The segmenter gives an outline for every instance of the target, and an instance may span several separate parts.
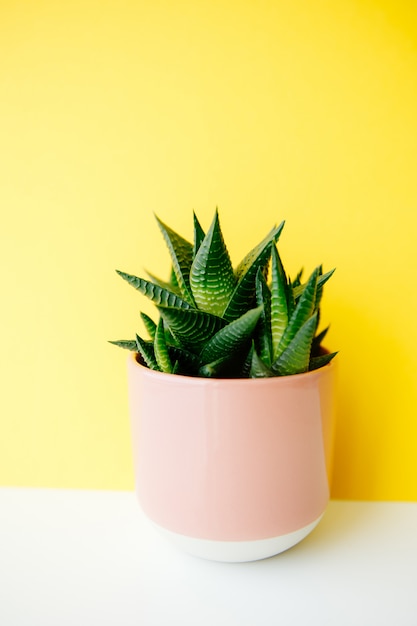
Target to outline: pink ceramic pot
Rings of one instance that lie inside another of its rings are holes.
[[[293,376],[259,379],[204,379],[154,372],[138,363],[134,354],[129,357],[129,387],[136,486],[141,506],[151,521],[188,551],[198,556],[221,561],[249,561],[268,557],[287,549],[302,540],[318,523],[328,503],[331,466],[333,423],[333,362],[318,370]]]

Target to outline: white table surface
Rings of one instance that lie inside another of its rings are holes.
[[[291,550],[268,560],[241,564],[224,564],[201,560],[183,553],[158,534],[142,514],[133,493],[1,488],[0,494],[0,626],[275,626],[417,626],[417,503],[376,503],[331,501],[323,520],[310,536]]]

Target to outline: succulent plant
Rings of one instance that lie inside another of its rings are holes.
[[[150,274],[147,279],[116,270],[119,275],[154,304],[159,314],[157,323],[143,312],[141,317],[150,339],[136,335],[136,339],[109,342],[137,353],[140,362],[151,369],[172,374],[220,378],[270,377],[296,374],[319,368],[329,363],[336,353],[328,353],[320,346],[328,328],[318,332],[323,286],[335,270],[324,273],[319,265],[303,283],[301,271],[292,282],[285,272],[277,247],[277,242],[284,226],[284,221],[274,227],[258,245],[252,249],[234,270],[223,236],[217,210],[206,234],[194,212],[194,239],[192,244],[156,218],[170,254],[172,266],[170,279],[166,282]]]

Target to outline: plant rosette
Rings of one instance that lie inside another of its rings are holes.
[[[290,548],[308,535],[321,519],[329,499],[333,435],[334,355],[321,346],[328,329],[318,331],[323,287],[334,271],[324,273],[319,265],[303,284],[301,271],[292,282],[284,270],[276,245],[284,224],[274,227],[261,243],[250,251],[233,270],[216,213],[209,229],[205,234],[194,214],[194,240],[191,244],[158,220],[171,256],[172,270],[169,282],[117,272],[158,307],[159,320],[140,314],[150,338],[111,342],[132,352],[128,360],[129,393],[136,489],[143,511],[160,530],[191,554],[209,559],[234,562],[264,559]]]

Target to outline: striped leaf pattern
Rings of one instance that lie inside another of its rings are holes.
[[[276,356],[284,352],[305,322],[309,319],[315,309],[316,296],[318,273],[318,268],[312,274],[303,292],[300,297],[295,309],[290,318],[278,347]]]
[[[271,323],[272,359],[275,360],[278,354],[278,348],[285,331],[288,325],[288,317],[289,319],[287,297],[288,285],[287,280],[281,260],[276,246],[273,246],[272,251],[271,276]]]
[[[217,210],[210,228],[199,247],[191,267],[190,276],[190,283],[193,297],[196,304],[199,309],[215,315],[222,316],[235,285],[235,278],[230,258],[222,234]]]
[[[248,311],[239,318],[230,323],[216,333],[206,344],[201,353],[201,359],[203,363],[209,363],[233,354],[245,346],[252,337],[254,331],[264,307],[260,306]]]
[[[142,312],[141,311],[140,315],[145,328],[150,336],[151,340],[154,340],[156,332],[156,328],[157,326],[153,320],[146,314]]]
[[[184,308],[188,309],[191,305],[186,301],[175,293],[159,286],[159,285],[147,280],[118,270],[115,271],[133,287],[152,301],[155,305],[168,306],[179,308]]]
[[[161,317],[157,326],[154,341],[154,346],[155,358],[159,367],[162,372],[171,373],[172,371],[172,365],[166,340],[165,332],[164,323]]]
[[[271,293],[268,287],[264,275],[259,267],[257,274],[256,281],[256,304],[263,307],[258,324],[258,331],[255,337],[255,348],[260,357],[268,366],[271,364],[272,356],[272,344],[271,321]]]
[[[109,343],[121,348],[131,351],[136,351],[137,349],[137,345],[135,340],[112,340],[114,341],[109,341]]]
[[[310,352],[316,326],[316,314],[311,317],[303,324],[284,351],[279,357],[272,367],[279,375],[290,375],[298,373],[302,373],[308,370],[310,359]]]
[[[137,349],[142,358],[145,363],[150,369],[160,371],[155,355],[154,343],[151,341],[147,341],[142,338],[138,335],[136,335],[136,339]]]
[[[198,354],[203,347],[226,323],[223,319],[208,313],[194,309],[176,309],[172,307],[158,307],[160,314],[174,337],[182,347]]]

